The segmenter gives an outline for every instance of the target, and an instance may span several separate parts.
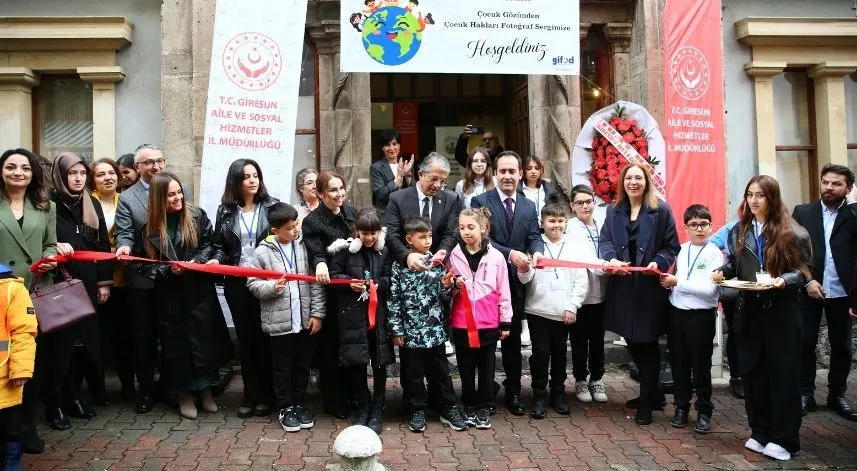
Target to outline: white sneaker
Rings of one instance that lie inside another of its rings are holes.
[[[454,352],[454,348],[451,342],[450,341],[446,341],[445,344],[445,354],[448,356],[453,354]]]
[[[771,458],[781,461],[786,461],[791,459],[791,454],[786,450],[782,447],[770,441],[763,449],[762,454]]]
[[[608,400],[605,390],[605,386],[602,380],[597,381],[588,383],[588,388],[591,395],[592,400],[599,403],[606,403]]]
[[[522,320],[521,343],[522,347],[526,347],[531,346],[531,342],[530,335],[528,327],[528,323],[527,320]]]
[[[579,381],[575,383],[576,395],[577,399],[585,403],[590,403],[593,401],[593,397],[590,392],[588,385],[586,381]]]
[[[759,442],[752,438],[749,438],[745,443],[745,448],[758,453],[764,453],[765,449]]]

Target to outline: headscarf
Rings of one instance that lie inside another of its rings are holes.
[[[77,194],[72,193],[68,187],[68,172],[70,168],[79,163],[87,167],[83,158],[77,154],[72,152],[65,152],[60,154],[55,158],[52,169],[52,179],[55,190],[64,204],[69,206],[80,200],[82,204],[83,212],[83,224],[97,231],[99,227],[99,223],[98,216],[91,199],[90,195],[85,186],[81,192]]]

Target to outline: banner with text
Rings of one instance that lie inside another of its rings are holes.
[[[722,68],[721,0],[667,0],[664,9],[664,55],[665,111],[664,134],[667,144],[668,201],[676,215],[681,215],[686,207],[694,203],[704,203],[711,211],[715,229],[731,218],[726,215],[726,189],[724,131],[724,96]]]
[[[269,192],[285,201],[289,201],[292,189],[292,169],[307,0],[218,0],[213,39],[200,184],[200,205],[212,218],[220,200],[230,163],[239,158],[251,158],[257,161],[263,171]]]
[[[579,75],[580,28],[579,23],[579,1],[535,0],[473,0],[466,2],[431,0],[341,0],[341,70],[348,72],[392,72],[502,74]]]

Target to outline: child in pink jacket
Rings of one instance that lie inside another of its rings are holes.
[[[451,312],[452,335],[461,379],[465,421],[479,429],[487,429],[491,427],[489,410],[494,404],[495,353],[497,341],[507,337],[511,328],[512,310],[507,264],[502,254],[496,249],[490,246],[488,237],[491,213],[487,208],[472,209],[468,208],[461,211],[459,218],[460,243],[452,251],[450,257],[450,272],[456,279],[456,287],[465,287],[470,303],[470,307],[478,331],[479,348],[470,347],[468,336],[468,305],[463,292],[459,291],[454,297]],[[476,377],[478,369],[478,392],[476,388]]]

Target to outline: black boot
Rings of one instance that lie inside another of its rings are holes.
[[[21,458],[23,454],[23,447],[22,442],[16,441],[14,442],[4,442],[2,445],[2,458],[0,461],[3,470],[21,470]]]
[[[373,430],[377,434],[381,434],[383,430],[383,413],[385,406],[384,399],[375,399],[372,404],[370,414],[366,426]]]
[[[545,418],[547,412],[546,407],[546,395],[544,391],[534,392],[534,400],[530,415],[535,419],[541,419]]]
[[[96,417],[96,412],[91,409],[87,407],[78,399],[76,399],[68,403],[62,408],[64,413],[70,417],[86,419],[90,419]]]
[[[45,442],[40,438],[34,425],[28,425],[24,436],[23,445],[23,451],[28,454],[40,454],[44,452],[45,446]]]
[[[371,402],[367,401],[360,401],[357,405],[355,412],[355,416],[352,425],[366,425],[369,420],[371,412],[372,406]]]
[[[61,408],[46,408],[45,413],[45,418],[48,424],[55,430],[63,431],[71,428],[71,423],[70,421]]]

